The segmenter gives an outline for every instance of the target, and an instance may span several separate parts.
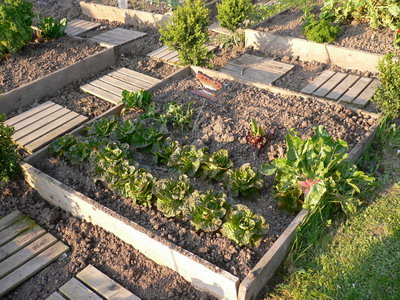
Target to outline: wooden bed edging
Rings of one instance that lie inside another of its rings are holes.
[[[251,29],[245,29],[245,47],[253,46],[256,49],[267,54],[278,55],[298,56],[302,61],[315,61],[328,64],[333,64],[346,69],[353,69],[361,71],[378,72],[377,68],[379,59],[384,55],[327,44],[322,44],[310,41],[304,39],[275,35],[264,32]]]
[[[0,96],[0,113],[8,113],[15,110],[29,105],[36,99],[53,94],[66,85],[72,82],[85,77],[91,74],[102,70],[110,66],[115,64],[115,54],[113,48],[109,48],[83,59],[75,64],[65,67],[38,79],[7,92]]]
[[[169,12],[165,14],[160,14],[131,9],[124,9],[112,6],[82,1],[79,3],[83,14],[95,19],[104,19],[110,21],[116,21],[121,23],[126,24],[137,26],[139,29],[149,27],[157,28],[162,25],[166,22],[172,17],[173,13]],[[210,18],[217,14],[216,5],[217,0],[212,2],[208,3],[207,2],[206,7],[210,9]]]

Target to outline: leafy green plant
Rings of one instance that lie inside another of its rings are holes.
[[[225,194],[220,192],[215,192],[210,190],[203,194],[196,191],[189,197],[185,206],[185,216],[189,218],[193,226],[195,226],[196,230],[202,230],[206,232],[210,232],[217,231],[221,226],[225,215],[229,207],[229,203],[227,198]]]
[[[150,105],[152,98],[152,94],[145,90],[141,90],[133,92],[130,92],[126,90],[122,90],[122,102],[125,106],[124,111],[132,109],[143,110],[145,110]]]
[[[126,197],[132,199],[135,203],[149,207],[151,205],[151,201],[153,197],[153,190],[155,181],[151,173],[144,169],[140,167],[128,181],[125,185],[126,190]]]
[[[117,120],[115,116],[111,116],[109,117],[105,117],[98,120],[94,122],[88,130],[88,132],[87,132],[89,136],[93,135],[101,137],[107,137],[112,133],[114,129],[117,125]]]
[[[221,27],[225,28],[234,33],[240,28],[244,26],[244,22],[249,20],[252,15],[253,9],[253,5],[251,0],[222,0],[220,4],[217,2],[217,8],[218,12],[217,19],[219,20]]]
[[[51,17],[47,17],[41,18],[39,14],[38,16],[39,22],[38,27],[41,31],[39,36],[46,40],[47,40],[59,38],[65,35],[65,31],[67,27],[67,20],[68,19],[64,18],[59,21],[53,20],[55,19]]]
[[[174,168],[187,175],[192,176],[198,175],[201,171],[200,167],[208,150],[207,148],[198,149],[193,145],[186,145],[177,148],[171,155],[167,164],[169,166]]]
[[[208,26],[210,25],[210,21],[208,17],[210,10],[206,8],[204,2],[200,0],[186,0],[185,4],[181,6],[175,11],[171,20],[161,27],[159,31],[161,36],[160,40],[171,49],[178,51],[180,62],[185,65],[190,64],[202,66],[206,65],[211,57],[211,55],[206,47],[208,40]]]
[[[307,39],[318,43],[333,42],[337,39],[339,34],[342,32],[340,28],[327,20],[323,18],[317,20],[314,15],[310,15],[306,21],[303,27],[303,33]]]
[[[213,179],[220,181],[223,177],[226,172],[233,167],[233,162],[229,158],[228,151],[224,149],[220,149],[212,154],[207,156],[206,157],[202,164],[203,177]]]
[[[180,175],[178,179],[167,179],[158,181],[155,185],[154,192],[157,199],[156,204],[157,209],[163,213],[167,217],[173,217],[181,214],[183,205],[187,197],[189,196],[193,189],[188,180],[187,175]]]
[[[255,5],[253,5],[253,9],[252,9],[250,18],[249,19],[250,21],[249,26],[267,19],[278,13],[286,8],[286,4],[282,1],[270,1],[265,3],[262,2]]]
[[[255,120],[251,119],[251,130],[247,132],[246,138],[246,142],[253,145],[259,151],[263,148],[264,148],[269,139],[271,138],[274,132],[274,131],[269,132],[268,137],[266,134],[263,128],[257,124]]]
[[[14,128],[4,125],[5,115],[0,114],[0,167],[0,183],[8,181],[21,173],[19,162],[21,158],[17,151],[17,146],[13,143],[12,138],[14,132]]]
[[[32,3],[22,0],[5,0],[0,2],[0,60],[7,52],[13,54],[17,52],[25,45],[31,41],[32,37],[32,27],[31,29],[33,14],[32,7]]]
[[[181,130],[191,128],[193,125],[193,116],[194,110],[190,107],[195,103],[191,101],[187,106],[186,112],[181,104],[177,104],[176,102],[172,102],[165,106],[165,113],[160,115],[160,121],[166,123],[170,123],[175,128],[180,128]]]
[[[261,178],[260,174],[252,168],[249,163],[244,163],[239,169],[227,171],[224,181],[227,187],[229,192],[232,196],[236,197],[240,194],[244,196],[248,196],[253,193],[259,190],[263,187],[264,182]]]
[[[129,135],[128,140],[129,138],[128,144],[132,147],[136,149],[141,149],[144,151],[150,151],[153,144],[157,143],[158,142],[163,138],[163,134],[153,127],[148,127],[144,125],[139,123],[140,124],[137,124],[135,129],[133,133]]]
[[[322,200],[339,203],[342,209],[346,213],[354,213],[359,202],[354,196],[360,192],[360,186],[370,183],[373,179],[362,172],[357,170],[356,166],[351,164],[346,160],[348,156],[347,152],[348,146],[346,142],[341,140],[334,141],[327,131],[324,130],[323,126],[316,126],[315,133],[310,139],[304,140],[297,136],[293,131],[289,131],[286,137],[287,151],[287,157],[275,159],[271,164],[262,166],[260,172],[265,175],[270,175],[276,172],[276,176],[274,186],[274,193],[279,205],[293,211],[297,211],[302,207],[308,209],[314,209]]]
[[[51,155],[55,155],[61,157],[65,157],[66,153],[68,153],[70,149],[72,146],[77,144],[78,140],[76,136],[74,135],[67,134],[58,138],[50,144],[48,148]]]
[[[257,247],[259,245],[260,241],[264,235],[268,232],[269,226],[265,221],[263,217],[253,212],[245,205],[238,204],[232,206],[228,212],[224,222],[221,229],[222,234],[230,239],[234,241],[240,246],[244,245]]]
[[[395,118],[400,116],[400,83],[399,79],[400,73],[400,62],[397,60],[395,52],[391,54],[386,54],[383,58],[379,60],[378,65],[379,74],[378,76],[380,84],[372,98],[372,100],[383,113],[388,117]]]

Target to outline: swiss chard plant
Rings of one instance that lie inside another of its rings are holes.
[[[176,169],[182,173],[192,176],[199,175],[201,171],[201,165],[204,160],[204,158],[207,153],[208,149],[206,148],[197,149],[194,145],[183,145],[185,146],[178,147],[171,155],[167,164],[169,166]]]
[[[167,217],[173,217],[181,214],[183,205],[193,189],[188,180],[187,175],[181,175],[176,179],[167,179],[158,181],[155,185],[154,192],[157,199],[156,204],[157,209],[163,213]]]
[[[201,230],[206,232],[210,232],[217,231],[221,226],[223,222],[223,219],[229,207],[229,202],[226,195],[220,192],[208,191],[204,194],[197,191],[195,191],[188,199],[185,205],[184,212],[185,210],[185,216],[189,218],[193,226],[195,226],[196,230]]]
[[[141,110],[146,110],[149,106],[151,102],[152,98],[152,94],[145,90],[141,90],[133,92],[130,92],[126,90],[122,90],[122,103],[125,105],[124,110],[125,111],[132,109]]]
[[[39,22],[38,27],[41,31],[39,36],[46,40],[47,40],[59,38],[65,35],[65,33],[67,26],[67,20],[68,19],[64,18],[59,21],[57,21],[52,17],[47,17],[41,18],[39,14],[38,16]]]
[[[202,164],[202,176],[205,178],[214,179],[218,181],[222,180],[224,175],[227,171],[233,167],[233,162],[229,158],[228,150],[221,149],[209,155],[208,154]]]
[[[253,193],[256,192],[262,188],[264,184],[264,182],[260,175],[257,171],[253,169],[249,163],[244,163],[239,169],[233,170],[229,170],[226,174],[224,180],[230,194],[235,197],[240,196],[238,195],[248,196]]]
[[[346,213],[354,213],[359,202],[355,195],[360,192],[360,187],[374,180],[361,171],[357,170],[356,166],[347,161],[348,156],[347,152],[348,146],[346,142],[339,139],[336,142],[321,125],[315,128],[315,133],[310,139],[302,140],[295,132],[291,131],[286,135],[287,153],[286,158],[279,158],[274,160],[271,164],[262,166],[260,172],[265,175],[269,175],[276,173],[274,188],[274,193],[279,205],[293,211],[298,211],[301,207],[309,209],[315,208],[320,201],[330,201],[340,204],[341,209]]]
[[[246,206],[241,204],[237,204],[232,206],[229,210],[226,217],[221,229],[222,234],[236,242],[238,245],[243,246],[243,245],[256,247],[259,245],[260,241],[264,235],[268,232],[269,226],[263,217],[253,212]]]

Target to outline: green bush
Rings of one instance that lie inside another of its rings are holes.
[[[209,38],[208,35],[208,26],[210,25],[210,21],[208,17],[209,11],[201,0],[186,0],[185,5],[178,7],[171,20],[159,29],[161,35],[160,40],[171,49],[175,50],[178,52],[180,60],[182,64],[190,64],[202,66],[206,65],[211,57],[211,55],[206,47]]]
[[[400,63],[398,60],[394,60],[395,53],[385,55],[379,62],[378,65],[380,86],[377,89],[375,94],[372,99],[372,100],[383,113],[392,118],[400,117]]]
[[[15,53],[18,51],[32,39],[32,30],[31,28],[33,15],[32,8],[32,3],[22,0],[5,0],[0,2],[0,59],[2,59],[5,53]]]
[[[341,29],[337,26],[323,18],[317,20],[313,14],[308,19],[303,28],[305,37],[309,40],[320,43],[330,42],[331,43],[335,41],[340,33],[341,33]]]
[[[13,178],[20,173],[20,167],[18,163],[20,157],[17,151],[17,147],[12,141],[12,135],[15,130],[11,127],[4,125],[5,116],[0,113],[0,150],[1,148],[0,155],[0,182],[8,181]]]
[[[217,8],[218,12],[217,18],[219,21],[221,26],[229,30],[234,33],[241,27],[243,27],[243,23],[251,18],[253,10],[252,0],[222,0],[221,4],[217,4]]]

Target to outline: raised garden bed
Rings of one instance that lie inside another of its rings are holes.
[[[216,233],[199,235],[184,221],[171,222],[159,213],[133,205],[125,199],[115,196],[98,184],[94,184],[88,179],[76,178],[77,167],[48,156],[47,149],[43,149],[22,164],[26,174],[26,180],[48,201],[79,217],[87,220],[106,229],[133,246],[155,261],[176,271],[198,288],[203,289],[221,298],[234,299],[249,299],[257,294],[271,276],[286,254],[295,230],[307,212],[303,211],[295,218],[279,211],[271,195],[272,182],[271,178],[265,178],[266,183],[260,195],[252,197],[254,202],[239,198],[234,201],[244,203],[257,212],[263,214],[271,225],[270,233],[265,236],[259,248],[253,249],[241,248]],[[205,144],[213,151],[223,148],[228,149],[236,167],[245,162],[251,162],[253,166],[257,167],[268,159],[284,155],[284,136],[289,128],[295,127],[303,137],[310,136],[314,125],[324,124],[330,133],[347,141],[353,149],[350,155],[353,159],[357,158],[373,135],[376,122],[376,116],[357,110],[351,111],[337,104],[311,98],[303,98],[292,92],[274,87],[257,84],[250,86],[231,81],[223,80],[227,85],[219,93],[217,102],[210,102],[191,94],[191,90],[200,88],[192,75],[198,70],[223,79],[233,79],[228,75],[200,68],[188,67],[170,76],[164,83],[153,88],[155,102],[160,105],[168,101],[188,102],[194,100],[194,108],[202,108],[200,117],[192,134],[187,132],[188,138],[178,132],[173,136],[182,141],[199,145]],[[273,138],[259,158],[256,153],[249,145],[244,144],[244,136],[248,129],[250,118],[254,118],[265,128],[276,128]],[[151,172],[159,177],[170,175],[169,171],[159,167],[151,166]],[[193,179],[192,183],[199,189],[205,189],[210,186],[199,179]],[[114,114],[120,111],[120,105],[105,114]],[[83,164],[78,168],[79,172],[87,170]],[[148,164],[146,157],[142,156],[141,163]],[[75,190],[85,191],[85,196]],[[75,133],[83,133],[80,128]],[[31,165],[40,167],[41,171]],[[63,183],[52,177],[60,179]]]
[[[155,13],[149,8],[150,12],[146,11],[127,8],[128,9],[118,8],[117,1],[112,1],[115,6],[107,5],[103,5],[104,1],[100,3],[81,1],[80,4],[83,14],[95,19],[103,19],[111,21],[116,21],[121,23],[134,25],[140,28],[150,27],[157,28],[169,20],[174,13],[171,11],[163,13]],[[210,9],[210,17],[214,16],[217,13],[216,6],[217,1],[213,1],[206,4],[206,7]],[[110,1],[105,1],[108,5]]]
[[[93,43],[86,42],[81,39],[65,37],[58,40],[51,41],[43,44],[29,45],[14,56],[2,63],[2,67],[0,71],[0,78],[4,84],[4,88],[3,93],[0,97],[0,112],[5,113],[28,106],[37,99],[54,93],[69,83],[88,76],[110,66],[115,64],[115,54],[114,49],[104,49]]]

